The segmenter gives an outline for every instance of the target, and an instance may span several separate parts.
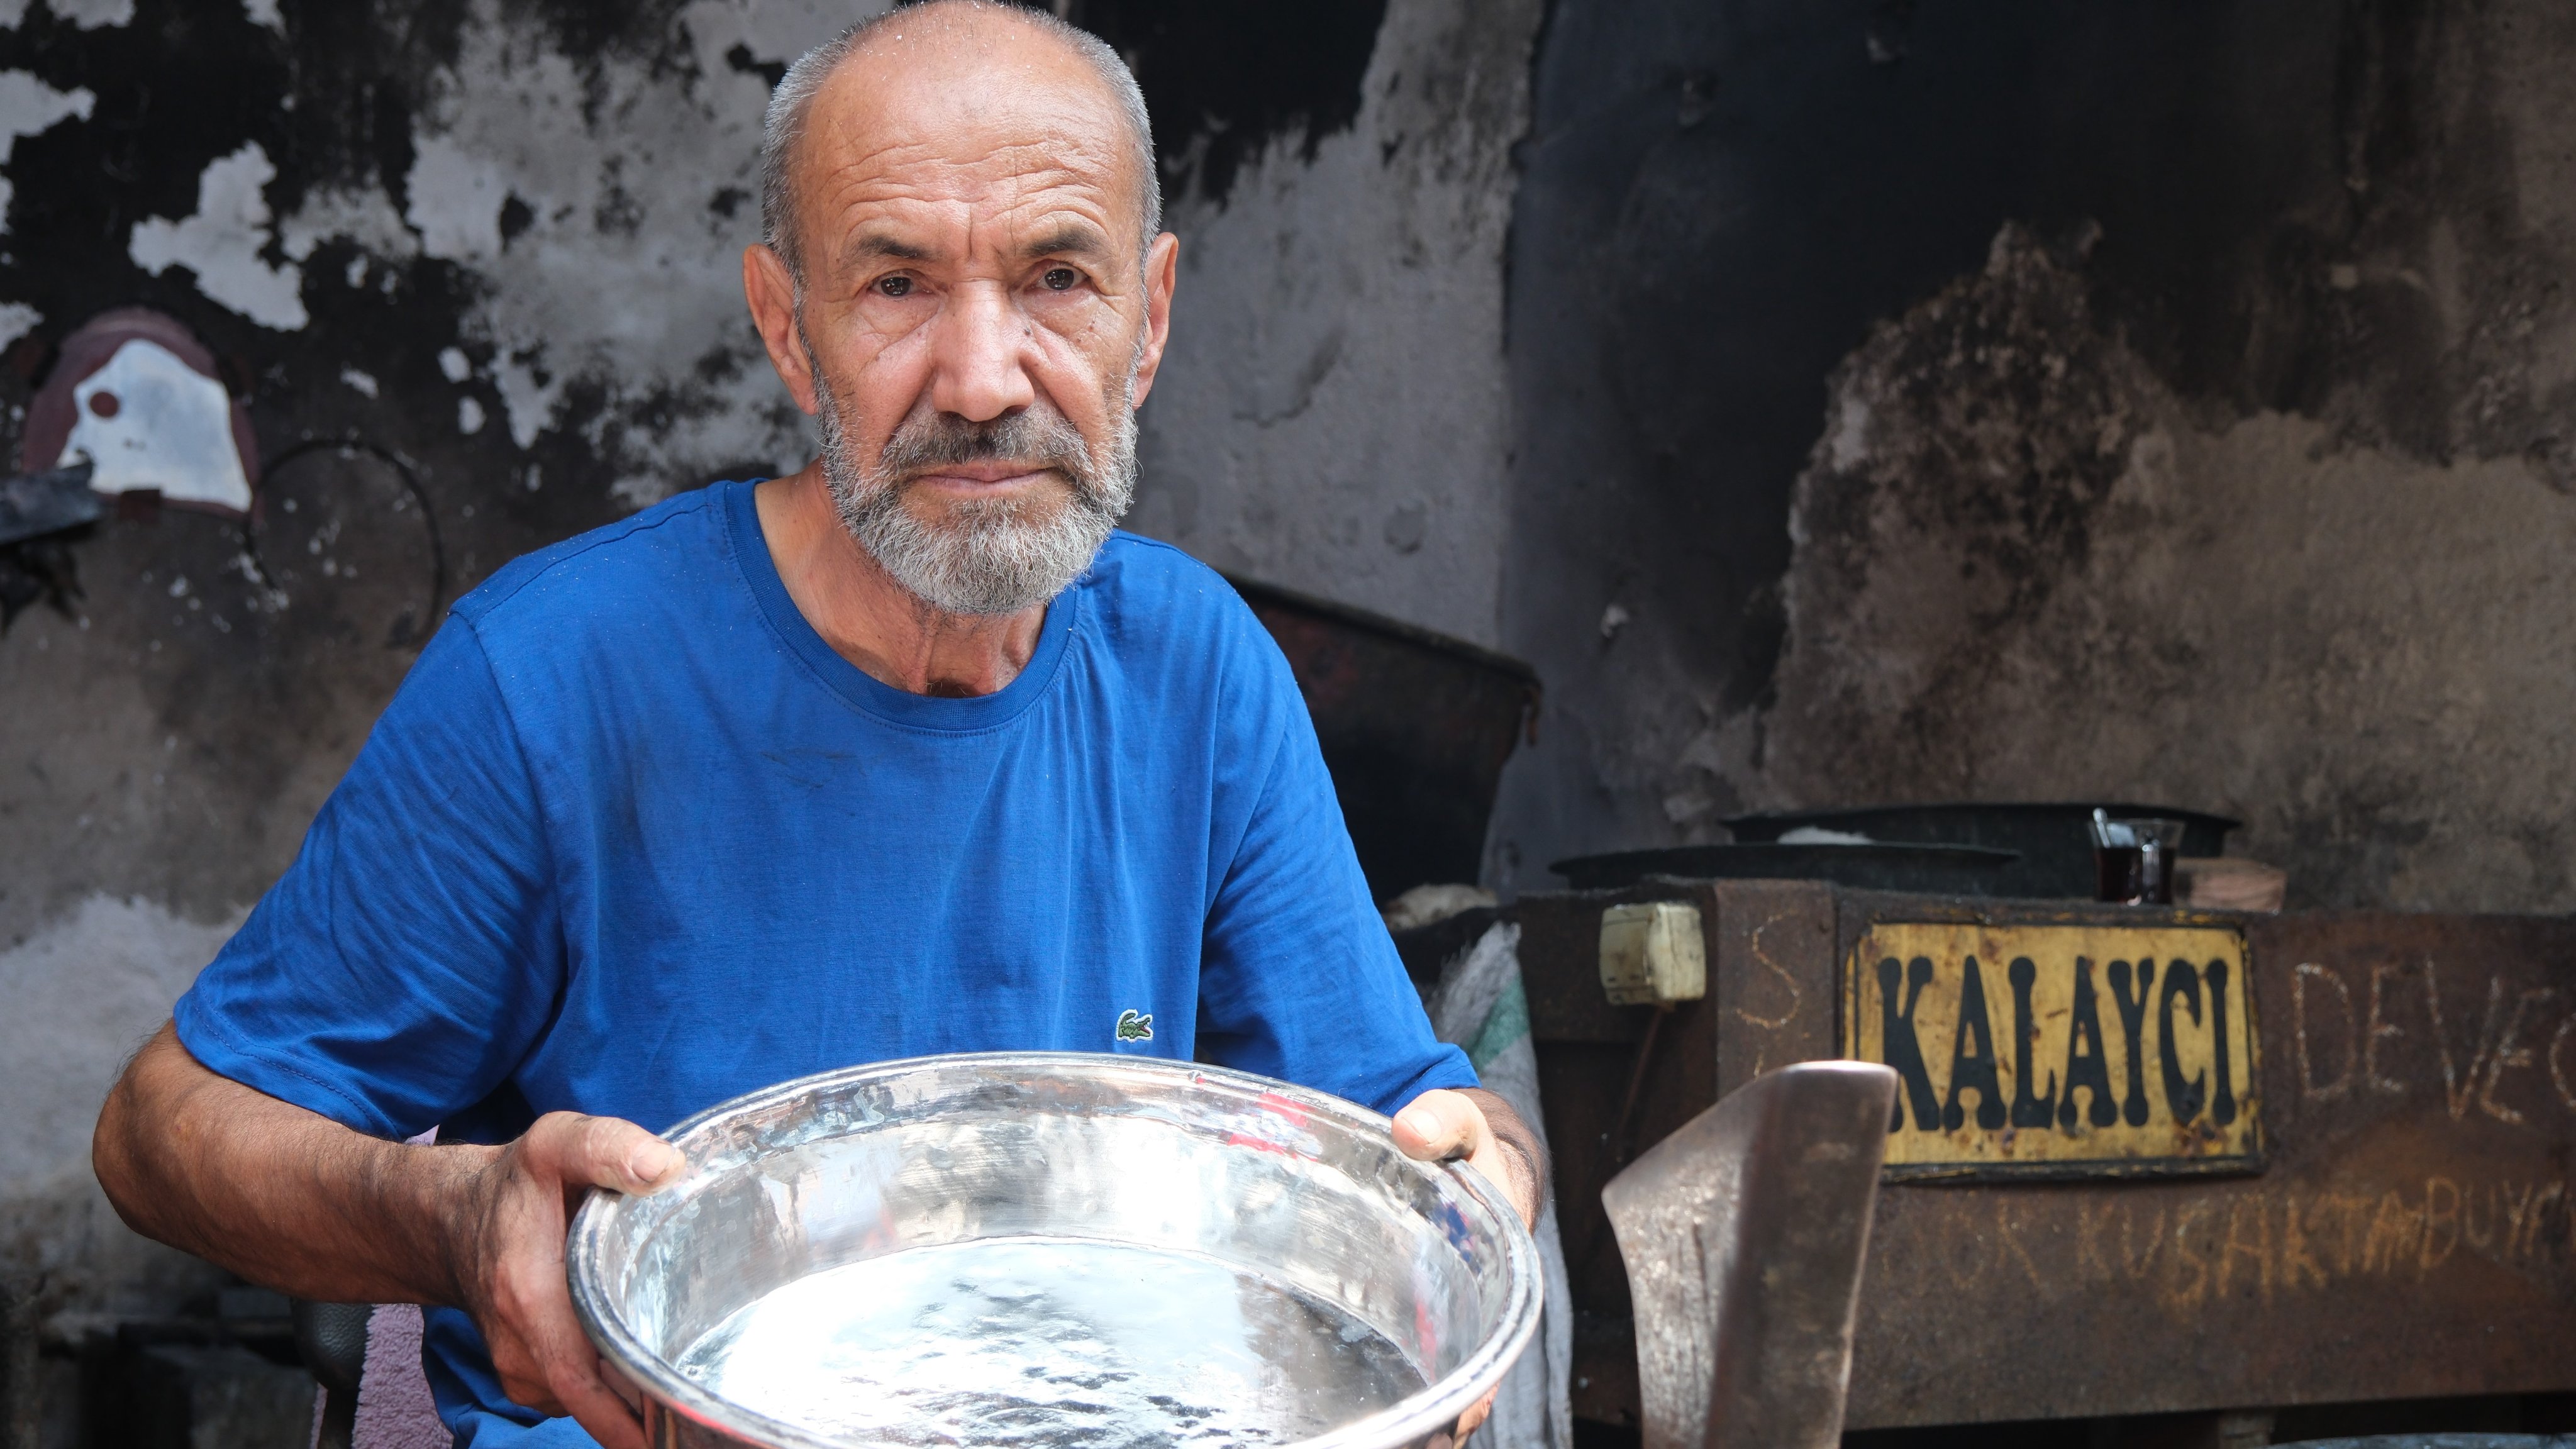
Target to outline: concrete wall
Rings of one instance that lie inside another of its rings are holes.
[[[736,259],[757,228],[753,170],[760,110],[784,61],[884,0],[0,0],[0,184],[9,203],[0,259],[0,397],[13,427],[56,342],[102,309],[141,302],[182,318],[217,352],[272,459],[307,440],[352,437],[391,453],[310,451],[273,473],[255,526],[166,509],[154,523],[112,520],[59,548],[0,550],[0,598],[34,597],[0,647],[0,1272],[42,1272],[48,1309],[166,1310],[214,1281],[202,1268],[131,1238],[104,1207],[86,1168],[89,1125],[112,1074],[278,872],[406,669],[435,610],[515,555],[709,479],[797,466],[807,442],[743,315]],[[1501,285],[1512,141],[1522,132],[1538,0],[1331,0],[1272,12],[1095,0],[1059,7],[1121,46],[1149,89],[1185,264],[1174,351],[1144,422],[1145,477],[1135,522],[1229,568],[1363,603],[1487,643],[1498,636],[1506,461]]]
[[[1185,239],[1171,357],[1145,414],[1135,528],[1177,543],[1219,567],[1361,605],[1491,647],[1499,639],[1508,499],[1507,379],[1502,350],[1502,270],[1512,184],[1508,150],[1525,129],[1529,57],[1539,0],[1431,0],[1388,6],[1350,128],[1320,139],[1309,156],[1284,136],[1244,167],[1221,202],[1196,187],[1171,211],[1170,226]]]

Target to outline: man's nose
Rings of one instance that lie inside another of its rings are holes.
[[[996,283],[978,281],[958,287],[949,294],[938,321],[934,349],[933,405],[939,410],[976,422],[990,421],[1032,404],[1036,390],[1025,366],[1032,326],[1013,301],[1008,289]]]

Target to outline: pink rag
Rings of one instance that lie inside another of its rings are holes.
[[[376,1306],[369,1322],[368,1341],[355,1414],[352,1449],[450,1449],[453,1438],[438,1414],[422,1363],[423,1313],[416,1304]]]

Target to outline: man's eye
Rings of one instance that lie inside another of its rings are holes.
[[[1042,281],[1049,290],[1064,291],[1074,287],[1080,278],[1073,269],[1065,267],[1056,267],[1048,270],[1043,274]]]
[[[900,298],[908,295],[913,287],[913,280],[907,276],[897,274],[884,277],[876,281],[875,288],[882,295],[892,298]]]

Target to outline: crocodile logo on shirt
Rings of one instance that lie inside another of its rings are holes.
[[[1153,1036],[1152,1026],[1153,1018],[1151,1014],[1142,1014],[1130,1008],[1122,1013],[1115,1024],[1115,1039],[1120,1042],[1151,1040]]]

